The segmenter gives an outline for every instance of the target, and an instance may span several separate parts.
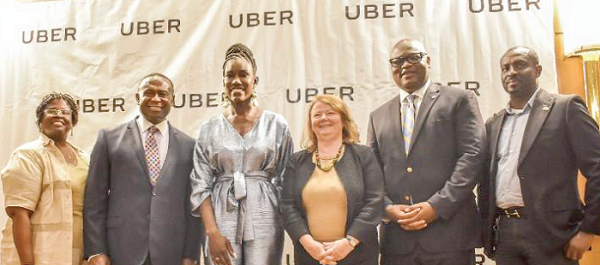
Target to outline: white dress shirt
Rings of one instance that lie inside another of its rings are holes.
[[[168,122],[166,119],[158,124],[153,124],[145,119],[141,114],[136,121],[139,129],[142,143],[145,151],[146,139],[147,135],[148,137],[150,127],[155,126],[158,130],[154,135],[155,138],[158,144],[160,161],[160,166],[161,170],[166,158],[167,153],[169,144],[169,129]]]
[[[415,96],[414,100],[415,112],[415,123],[416,121],[416,117],[418,116],[418,112],[423,98],[429,86],[431,81],[427,80],[424,85],[420,88],[409,94],[409,93],[402,89],[400,89],[399,99],[401,104],[402,109],[405,109],[407,104],[406,97],[411,94]]]

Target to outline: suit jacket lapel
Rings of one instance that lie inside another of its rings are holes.
[[[302,188],[305,186],[308,180],[312,175],[313,172],[315,168],[315,164],[313,163],[312,162],[312,153],[307,152],[309,151],[303,151],[305,152],[301,157],[298,164],[299,165],[297,169],[296,170],[296,176],[300,178],[301,178],[299,183],[300,183]]]
[[[128,134],[132,144],[132,148],[135,152],[141,164],[145,174],[146,178],[150,179],[149,178],[149,172],[146,161],[144,148],[142,143],[138,126],[136,121],[138,117],[137,117],[127,125],[127,134]]]
[[[550,111],[553,105],[554,99],[551,94],[545,92],[544,90],[540,89],[531,109],[530,112],[525,130],[522,142],[522,144],[519,156],[519,166],[527,154],[536,138]]]
[[[170,175],[165,173],[176,159],[177,151],[179,148],[179,141],[177,141],[178,137],[178,133],[174,130],[172,126],[168,122],[169,132],[169,138],[167,154],[165,158],[165,160],[161,169],[161,172],[160,177],[158,183],[160,183],[160,182],[163,178],[164,177]]]
[[[495,206],[495,196],[497,168],[498,163],[497,149],[499,141],[499,138],[503,123],[507,113],[503,110],[498,114],[496,114],[490,126],[490,130],[489,141],[490,141],[489,148],[489,154],[491,158],[489,166],[489,193],[491,194],[490,199],[490,203]]]
[[[344,187],[346,192],[348,192],[348,188],[350,187],[351,183],[349,183],[348,177],[358,173],[359,172],[354,172],[355,170],[351,166],[347,165],[346,166],[347,161],[351,159],[354,154],[353,150],[351,145],[345,145],[345,149],[344,154],[335,166],[336,174],[337,172],[338,176]],[[352,203],[349,199],[348,204]]]
[[[385,111],[389,116],[389,120],[388,119],[383,123],[385,127],[380,130],[392,132],[388,136],[392,138],[389,144],[396,143],[399,145],[395,147],[397,148],[392,148],[392,150],[397,150],[400,157],[406,156],[406,153],[404,151],[404,141],[402,137],[402,118],[400,117],[402,109],[400,105],[400,96],[397,95],[385,104],[387,104],[387,110]],[[384,129],[387,127],[388,129]]]
[[[497,149],[499,141],[500,131],[501,131],[503,122],[506,116],[506,112],[504,110],[497,114],[497,115],[492,122],[491,126],[490,139],[489,138],[490,144],[490,148],[489,150],[491,158],[492,163],[495,163],[495,161],[497,157]]]
[[[409,153],[414,145],[420,131],[432,107],[439,97],[440,91],[439,86],[435,84],[431,84],[428,89],[421,102],[417,115],[416,122],[411,138],[411,145],[409,149]]]
[[[395,138],[393,142],[400,145],[392,150],[398,150],[398,152],[402,154],[399,155],[402,157],[406,156],[405,149],[405,144],[403,138],[402,130],[401,107],[400,103],[399,96],[393,98],[388,110],[389,116],[391,122],[386,124],[391,127],[391,136]]]

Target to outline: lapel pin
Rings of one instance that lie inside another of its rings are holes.
[[[542,109],[542,110],[547,111],[550,109],[548,105],[544,105]]]
[[[432,95],[431,98],[434,99],[438,96],[436,95]]]

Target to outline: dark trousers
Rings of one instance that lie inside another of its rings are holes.
[[[500,217],[496,252],[494,256],[497,265],[574,265],[579,264],[578,261],[570,260],[565,257],[561,247],[557,248],[557,250],[550,253],[539,248],[540,235],[535,233],[534,225],[527,217],[518,219],[502,216]]]
[[[409,253],[404,255],[390,254],[381,256],[381,265],[474,265],[475,261],[475,254],[474,249],[461,251],[457,251],[438,253],[430,253],[425,251],[419,246],[415,246],[415,249]]]

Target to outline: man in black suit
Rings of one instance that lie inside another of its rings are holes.
[[[519,46],[509,49],[500,60],[503,87],[510,97],[508,105],[488,120],[486,124],[489,146],[485,175],[480,186],[480,204],[484,228],[485,251],[488,256],[494,257],[498,265],[541,264],[578,264],[578,260],[591,245],[595,234],[600,234],[600,136],[597,125],[589,115],[580,96],[551,94],[540,88],[537,80],[542,70],[537,54],[530,48]],[[584,206],[579,198],[577,182],[578,170],[587,178]]]
[[[381,237],[382,264],[388,265],[395,264],[474,264],[474,248],[480,244],[477,228],[479,223],[473,190],[483,162],[485,141],[485,132],[476,97],[472,91],[433,84],[429,77],[431,59],[420,42],[404,38],[393,47],[390,61],[393,78],[400,91],[400,95],[392,99],[371,113],[368,129],[368,143],[372,148],[384,172],[385,184],[384,212],[391,221],[382,226]]]
[[[201,229],[200,220],[191,216],[190,197],[191,186],[189,178],[192,167],[192,154],[195,141],[167,121],[174,97],[174,90],[172,81],[162,74],[154,73],[145,77],[140,81],[136,98],[140,106],[141,115],[130,121],[114,128],[101,130],[92,153],[84,203],[84,226],[85,256],[89,258],[89,265],[192,265],[198,259],[201,237]]]

